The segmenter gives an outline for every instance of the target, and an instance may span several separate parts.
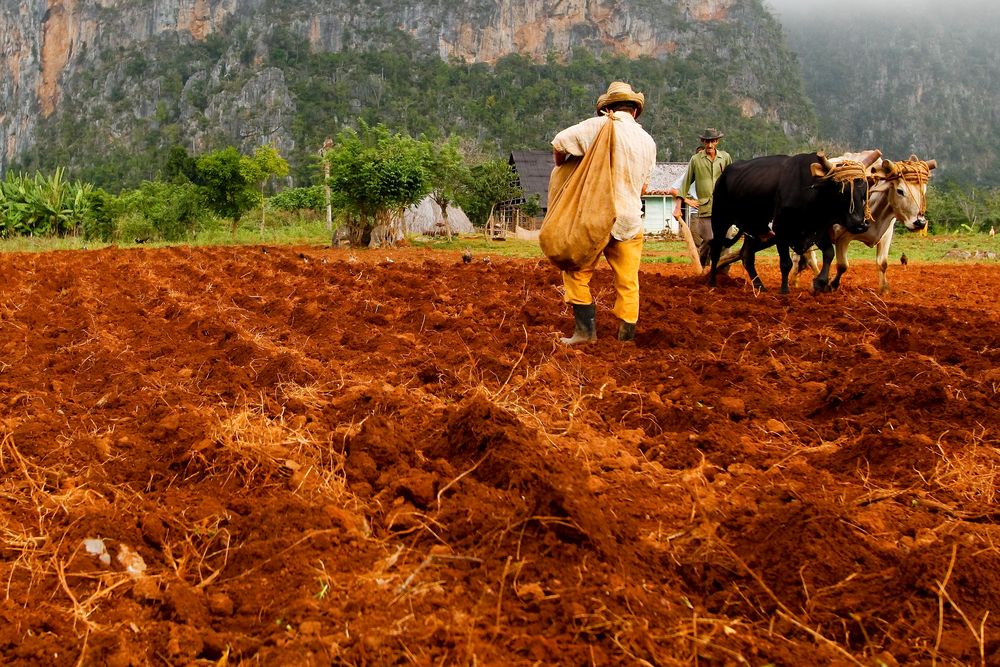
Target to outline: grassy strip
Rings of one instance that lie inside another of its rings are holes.
[[[897,232],[890,249],[889,262],[898,264],[901,256],[904,252],[910,261],[928,263],[957,263],[965,261],[997,261],[997,257],[989,258],[988,252],[1000,257],[1000,238],[977,234],[926,236],[905,232]],[[523,258],[539,258],[543,256],[537,244],[533,242],[511,239],[504,241],[490,241],[481,235],[456,237],[451,241],[418,237],[409,240],[412,246],[435,250],[458,251],[469,250],[475,254],[480,253]],[[690,259],[685,242],[678,239],[651,239],[645,242],[642,263],[667,263],[690,264]],[[876,250],[855,242],[849,248],[849,258],[856,263],[874,263]],[[776,249],[771,248],[759,253],[759,257],[777,259]]]
[[[87,241],[78,237],[20,237],[0,239],[0,252],[38,252],[94,249],[115,245],[119,247],[160,247],[174,245],[213,246],[246,245],[330,245],[331,236],[323,221],[307,221],[297,224],[267,227],[263,234],[247,220],[233,236],[226,226],[213,227],[182,243],[151,242],[143,244],[124,242],[115,244]],[[996,261],[1000,253],[1000,238],[979,234],[934,235],[926,237],[904,231],[896,233],[890,252],[889,263],[898,263],[904,252],[910,261],[929,263],[958,263],[968,261]],[[543,258],[537,242],[513,239],[494,241],[477,234],[455,235],[452,240],[419,236],[408,238],[408,244],[413,247],[439,251],[469,252],[516,258]],[[649,264],[666,263],[690,264],[690,259],[685,244],[679,239],[649,238],[645,243],[642,261]],[[853,262],[874,262],[875,250],[856,242],[850,246],[849,254]],[[761,258],[776,257],[776,250],[772,248],[760,253]]]

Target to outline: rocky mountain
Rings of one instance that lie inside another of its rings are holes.
[[[805,88],[817,111],[820,135],[834,137],[849,147],[880,147],[886,155],[900,160],[914,153],[939,160],[938,175],[965,185],[1000,185],[1000,35],[1000,4],[990,0],[952,0],[945,5],[935,0],[888,1],[883,3],[810,3],[782,0],[779,14],[791,46],[801,62]]]
[[[167,150],[177,143],[196,153],[233,143],[248,152],[256,145],[270,141],[291,158],[300,179],[311,173],[310,159],[324,137],[361,118],[411,132],[458,133],[497,151],[542,147],[559,128],[593,112],[592,103],[611,79],[624,78],[648,95],[644,120],[659,140],[661,159],[687,159],[703,126],[724,126],[732,138],[728,148],[746,156],[804,145],[816,124],[792,55],[784,46],[780,26],[758,0],[307,0],[0,0],[0,168],[48,168],[60,164],[111,189],[154,176]]]

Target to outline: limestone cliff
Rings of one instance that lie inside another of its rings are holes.
[[[64,88],[80,70],[88,68],[101,53],[112,53],[135,44],[140,44],[161,33],[181,33],[184,39],[203,40],[222,25],[224,19],[236,11],[253,11],[260,3],[255,0],[170,0],[151,3],[125,0],[1,0],[0,5],[0,110],[0,127],[5,149],[0,158],[2,168],[16,153],[32,144],[37,118],[51,115],[59,105]]]
[[[727,75],[741,113],[777,123],[790,122],[760,82],[774,67],[795,78],[773,38],[781,34],[758,0],[473,0],[464,3],[441,0],[287,0],[280,2],[247,0],[0,0],[0,137],[0,170],[37,144],[39,123],[56,116],[63,131],[72,134],[72,122],[93,122],[110,142],[142,140],[143,126],[174,124],[180,139],[197,151],[221,135],[245,146],[272,140],[285,152],[295,148],[296,137],[289,121],[298,111],[282,70],[271,66],[276,34],[300,41],[313,53],[386,48],[392,42],[388,34],[396,30],[445,61],[489,64],[514,53],[542,62],[562,59],[579,47],[592,53],[659,58],[682,57],[709,43],[732,71]],[[188,48],[192,54],[180,77],[162,74],[163,47],[173,48],[171,59]]]

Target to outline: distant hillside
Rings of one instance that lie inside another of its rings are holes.
[[[801,63],[806,90],[818,114],[820,135],[837,138],[852,148],[879,147],[891,158],[905,158],[911,153],[939,159],[939,175],[967,184],[1000,185],[1000,41],[1000,2],[954,0],[950,2],[869,4],[862,8],[839,3],[794,5],[780,15],[790,43]]]
[[[480,0],[467,3],[443,3],[424,0],[284,0],[275,3],[258,0],[84,0],[54,4],[41,0],[0,0],[0,109],[0,169],[70,168],[70,174],[115,190],[156,176],[170,147],[178,143],[197,153],[232,143],[247,152],[260,143],[273,142],[291,161],[299,183],[314,178],[313,156],[324,138],[361,119],[414,133],[459,134],[497,154],[513,149],[544,147],[557,130],[592,113],[594,101],[612,79],[626,79],[646,94],[648,107],[642,121],[658,141],[661,160],[685,160],[695,147],[699,130],[712,125],[726,130],[726,148],[739,158],[808,146],[817,126],[792,54],[784,45],[780,26],[758,0]]]

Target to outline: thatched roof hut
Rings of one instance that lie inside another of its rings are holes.
[[[404,233],[430,235],[442,233],[443,229],[436,226],[442,221],[441,210],[429,195],[418,204],[407,209],[403,216],[403,225]],[[448,219],[452,233],[471,233],[475,231],[473,226],[466,214],[460,208],[448,206]]]

